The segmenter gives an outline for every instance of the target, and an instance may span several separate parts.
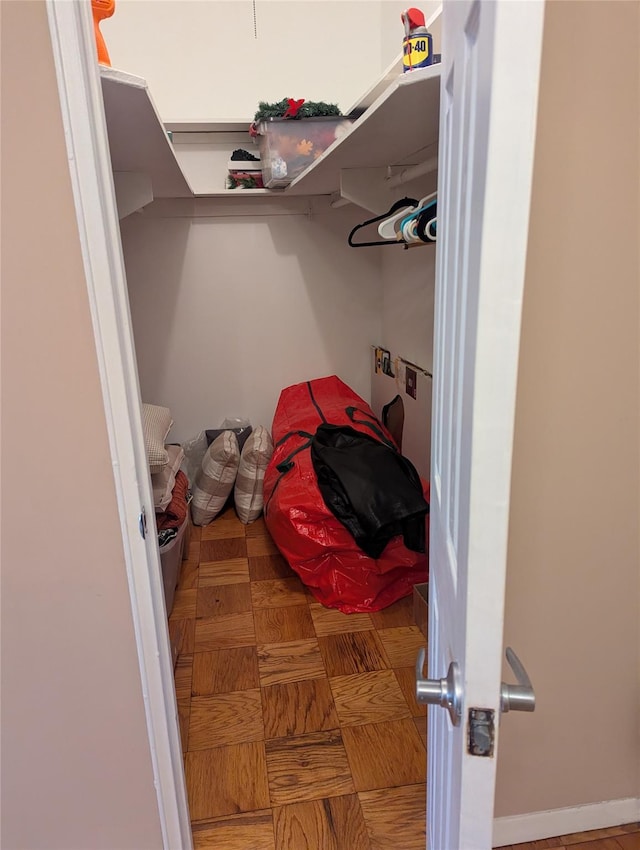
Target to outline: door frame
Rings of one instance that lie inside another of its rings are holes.
[[[85,0],[46,0],[68,158],[97,356],[119,514],[154,781],[164,850],[190,850],[192,839],[162,577],[159,553],[152,523],[145,539],[140,532],[141,512],[152,518],[154,509],[142,429],[141,402],[116,201],[90,6]]]

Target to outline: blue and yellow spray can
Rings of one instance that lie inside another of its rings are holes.
[[[403,72],[409,71],[431,65],[433,61],[432,37],[426,28],[424,14],[418,8],[409,8],[400,15],[405,29],[405,36],[403,40]]]

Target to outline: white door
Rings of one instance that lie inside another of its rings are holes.
[[[445,677],[451,661],[459,663],[462,699],[460,725],[453,725],[446,708],[430,705],[428,718],[427,845],[430,850],[487,850],[491,847],[503,644],[504,597],[512,447],[520,326],[528,228],[542,34],[543,3],[514,0],[445,0],[443,15],[442,78],[440,138],[439,209],[434,367],[428,675],[431,679]],[[491,755],[472,755],[468,753],[469,719],[473,709],[485,710],[484,720],[494,719],[496,737]]]

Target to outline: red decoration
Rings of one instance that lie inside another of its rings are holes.
[[[282,118],[295,118],[299,110],[304,103],[305,99],[296,100],[291,98],[286,98],[289,105]]]

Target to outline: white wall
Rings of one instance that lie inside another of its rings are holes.
[[[396,247],[380,248],[383,285],[382,329],[380,344],[391,351],[392,358],[401,357],[431,372],[433,361],[433,329],[435,278],[435,246],[423,246],[406,250]],[[429,478],[430,469],[431,409],[431,379],[418,375],[417,398],[414,399],[405,392],[404,367],[398,363],[395,379],[381,374],[373,378],[373,410],[379,416],[382,406],[387,403],[397,394],[402,395],[405,411],[405,421],[403,433],[403,454],[409,458],[423,477]]]
[[[252,0],[118,0],[114,16],[100,24],[113,66],[146,78],[163,120],[251,120],[260,100],[271,102],[290,97],[336,102],[346,111],[377,78],[381,69],[381,4],[375,0],[256,0],[257,34],[254,38]],[[403,31],[398,15],[394,39],[400,53]]]
[[[379,338],[382,296],[379,262],[375,251],[357,251],[346,246],[348,231],[360,218],[359,212],[338,210],[315,214],[258,215],[233,216],[230,198],[223,206],[197,201],[195,218],[153,218],[153,209],[123,221],[122,233],[142,394],[146,401],[170,406],[176,420],[171,437],[180,442],[206,428],[217,427],[225,417],[248,417],[253,423],[270,425],[280,390],[292,383],[336,373],[367,401],[371,400],[370,346]],[[306,210],[306,201],[299,201],[298,208]],[[179,204],[171,215],[179,216]]]

